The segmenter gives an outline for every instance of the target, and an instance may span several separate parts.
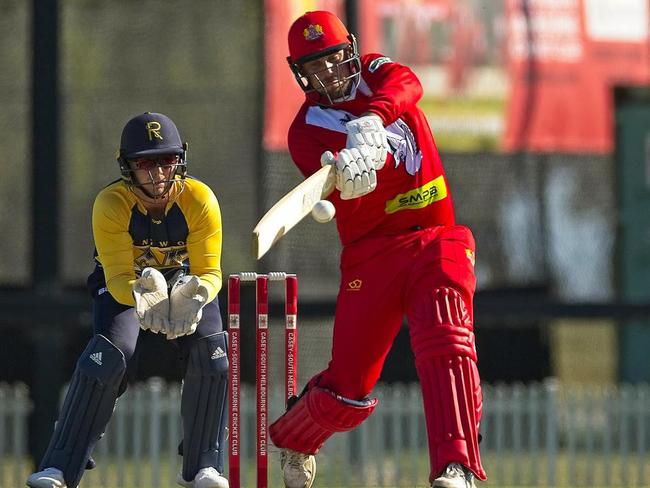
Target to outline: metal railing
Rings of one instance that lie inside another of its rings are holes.
[[[27,457],[27,419],[32,407],[27,386],[21,383],[10,385],[6,383],[0,383],[0,487],[20,486],[24,484],[26,472],[29,468]]]
[[[490,480],[485,486],[509,486],[607,487],[650,486],[650,385],[597,387],[562,385],[554,381],[525,385],[485,385],[481,451]],[[408,385],[379,386],[375,392],[381,401],[374,414],[355,431],[333,436],[318,455],[318,487],[359,486],[427,486],[428,464],[426,437],[419,385]],[[84,476],[82,487],[173,487],[181,462],[176,450],[182,436],[180,416],[180,385],[154,379],[134,385],[121,399],[105,435],[94,452],[99,466]],[[0,384],[0,487],[21,486],[29,469],[26,452],[26,420],[31,407],[25,386]],[[242,486],[254,486],[255,414],[254,388],[245,384],[242,390],[242,421],[241,426]],[[270,486],[282,486],[278,450],[269,450]],[[282,387],[271,390],[271,419],[280,414],[284,403]]]

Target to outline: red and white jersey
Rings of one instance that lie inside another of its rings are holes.
[[[381,117],[388,132],[389,154],[385,165],[377,174],[378,187],[369,194],[350,200],[341,200],[337,190],[330,198],[337,210],[337,225],[342,244],[347,245],[367,237],[401,234],[412,228],[454,224],[454,214],[451,196],[438,150],[424,113],[415,105],[422,95],[422,86],[412,70],[379,54],[369,54],[361,57],[362,67],[361,80],[352,98],[331,107],[319,106],[309,94],[289,129],[288,140],[289,150],[296,165],[306,177],[320,169],[320,157],[323,152],[329,150],[335,153],[345,147],[347,136],[345,124],[370,110]]]

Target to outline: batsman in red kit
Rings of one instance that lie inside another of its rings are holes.
[[[428,439],[431,470],[429,480],[434,488],[475,487],[474,478],[487,479],[479,455],[479,427],[482,410],[482,398],[473,330],[474,261],[475,243],[469,228],[455,224],[452,198],[437,148],[423,112],[415,105],[424,93],[417,76],[408,68],[380,54],[359,55],[355,39],[336,16],[327,11],[313,11],[298,18],[289,29],[289,64],[306,97],[290,128],[287,140],[292,158],[305,177],[315,172],[324,164],[336,165],[336,190],[330,197],[336,208],[338,230],[343,247],[340,264],[341,276],[333,334],[332,358],[327,368],[311,379],[287,412],[270,426],[271,439],[282,451],[282,464],[286,488],[308,488],[313,484],[316,468],[314,456],[332,434],[353,429],[371,415],[378,401],[369,397],[379,377],[386,357],[406,315],[422,392]]]

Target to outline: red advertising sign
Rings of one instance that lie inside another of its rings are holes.
[[[613,104],[612,87],[617,84],[650,83],[650,42],[648,34],[648,0],[506,0],[508,68],[511,85],[506,118],[507,123],[502,146],[507,151],[524,150],[546,152],[609,153],[613,148]]]
[[[420,103],[427,116],[439,146],[444,151],[528,151],[582,153],[610,153],[614,147],[613,108],[613,86],[625,84],[650,84],[650,0],[358,0],[358,36],[362,53],[379,52],[412,67],[423,83],[424,96]],[[286,63],[288,29],[292,21],[307,10],[326,9],[343,15],[343,0],[266,0],[266,101],[264,145],[267,150],[285,150],[288,127],[303,97]]]
[[[342,10],[342,0],[320,0],[316,1],[296,0],[265,0],[265,29],[264,33],[265,47],[265,117],[264,124],[263,145],[266,150],[275,151],[287,150],[287,137],[288,127],[304,99],[304,95],[293,76],[286,61],[288,54],[288,44],[287,37],[290,25],[301,15],[310,10],[330,10],[340,15]]]

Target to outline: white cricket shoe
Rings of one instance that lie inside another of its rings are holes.
[[[182,472],[178,473],[177,482],[178,484],[186,488],[229,488],[229,481],[224,477],[213,467],[207,467],[199,470],[193,481],[187,481],[183,479]]]
[[[450,463],[442,474],[432,482],[431,488],[476,488],[474,481],[474,475],[470,470],[458,463]]]
[[[309,488],[312,486],[316,472],[316,465],[315,456],[286,449],[281,452],[281,466],[283,470],[284,483],[286,488]]]
[[[63,472],[56,468],[50,467],[42,471],[36,472],[30,475],[27,480],[27,486],[34,488],[67,488],[63,475]]]

